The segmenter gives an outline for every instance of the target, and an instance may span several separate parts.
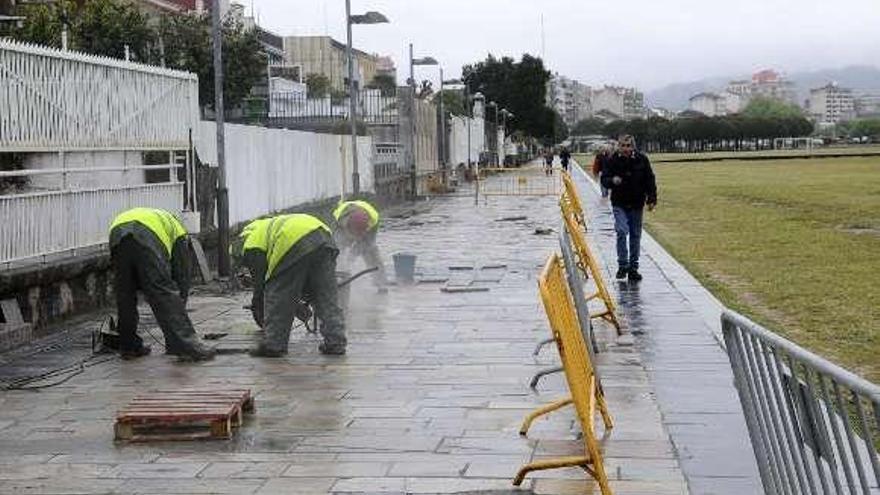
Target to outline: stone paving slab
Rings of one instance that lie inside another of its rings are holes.
[[[578,468],[536,472],[517,490],[510,482],[520,465],[535,459],[583,453],[572,408],[564,409],[536,421],[527,439],[517,434],[526,412],[568,394],[561,374],[546,377],[535,392],[527,386],[534,372],[559,363],[554,346],[546,346],[538,357],[531,356],[536,343],[550,335],[537,290],[537,275],[548,255],[559,249],[556,235],[534,235],[535,227],[559,228],[557,198],[492,198],[475,207],[468,192],[460,196],[441,197],[419,204],[413,217],[388,218],[379,237],[388,263],[394,252],[414,253],[420,273],[452,277],[454,266],[476,266],[484,292],[444,293],[440,282],[393,286],[387,295],[377,294],[367,278],[353,283],[348,322],[351,347],[345,357],[326,357],[317,352],[318,338],[297,327],[291,337],[290,355],[283,359],[254,359],[240,352],[249,346],[257,329],[244,305],[250,300],[248,293],[225,293],[215,287],[203,287],[189,299],[190,313],[200,333],[228,333],[220,342],[230,351],[207,363],[183,364],[161,354],[161,333],[154,329],[154,354],[140,360],[95,362],[65,383],[38,392],[8,391],[0,393],[0,493],[493,493],[599,493],[596,485]],[[617,337],[611,329],[599,327],[599,362],[615,427],[611,432],[599,431],[606,454],[606,467],[616,494],[684,494],[689,492],[653,392],[651,376],[631,336]],[[113,414],[141,391],[159,387],[252,388],[258,408],[231,440],[122,445],[113,443]],[[98,313],[78,327],[77,353],[66,350],[65,360],[88,355],[81,339],[102,320]],[[507,216],[527,216],[527,222],[497,222]],[[149,327],[152,318],[142,306],[142,327]],[[39,354],[49,363],[56,350]]]
[[[574,177],[589,217],[589,228],[591,239],[601,255],[612,290],[616,292],[626,331],[635,337],[643,365],[648,372],[652,389],[656,394],[665,427],[670,434],[691,492],[695,494],[737,495],[762,493],[759,477],[728,359],[723,348],[720,325],[721,303],[704,288],[647,233],[643,233],[640,271],[645,279],[637,284],[612,281],[616,266],[615,235],[609,201],[601,198],[594,182],[576,165]],[[662,209],[662,182],[659,187]]]

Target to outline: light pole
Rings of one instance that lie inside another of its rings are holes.
[[[346,0],[347,49],[346,49],[348,68],[349,90],[349,117],[351,125],[352,181],[352,190],[354,195],[360,194],[360,180],[358,166],[357,143],[357,90],[354,79],[354,66],[352,42],[352,24],[374,24],[387,23],[390,21],[382,14],[375,11],[370,11],[362,15],[351,15],[350,0]],[[343,186],[342,197],[344,198],[345,192]]]
[[[468,123],[467,127],[468,141],[468,167],[470,167],[471,161],[471,120],[473,116],[473,108],[472,103],[477,101],[484,102],[484,97],[480,91],[471,96],[466,94],[466,98],[468,107]],[[480,177],[479,164],[479,156],[474,165],[475,179],[475,188],[474,205],[477,206],[479,201],[479,181]],[[483,111],[483,117],[484,140],[485,142],[485,111]],[[466,84],[465,89],[467,93],[468,89]]]
[[[415,142],[415,134],[416,130],[415,123],[415,97],[416,85],[414,77],[414,66],[419,65],[440,65],[435,58],[428,56],[416,59],[413,55],[413,44],[409,43],[409,64],[410,72],[409,83],[412,88],[413,94],[413,101],[410,107],[410,131],[413,137],[413,145]],[[412,153],[412,174],[411,183],[413,196],[415,197],[417,193],[418,180],[417,175],[416,159],[413,148]]]
[[[495,166],[498,167],[498,132],[497,134],[498,126],[498,105],[494,101],[490,101],[486,106],[486,108],[493,107],[494,118],[493,137],[492,142],[494,146],[494,150],[492,150],[493,161]]]
[[[231,263],[229,249],[229,212],[228,191],[226,181],[224,107],[223,95],[222,42],[220,0],[215,0],[212,6],[212,31],[214,75],[216,142],[216,151],[218,171],[218,183],[216,203],[217,207],[218,231],[218,274],[223,277],[230,275],[231,269]]]
[[[444,86],[457,85],[463,85],[463,83],[460,79],[456,79],[444,80],[443,77],[442,66],[440,72],[440,94],[441,114],[442,118],[441,123],[445,125],[445,114],[443,111],[443,90]],[[467,87],[468,86],[464,85],[464,91],[465,105],[467,105]],[[444,140],[446,135],[444,126],[442,135],[444,136]],[[444,163],[446,163],[448,157],[444,156]],[[440,148],[443,149],[446,153],[446,148]]]

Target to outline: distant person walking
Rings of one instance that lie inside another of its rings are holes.
[[[564,171],[569,172],[569,165],[571,157],[570,151],[565,147],[563,147],[559,154],[562,167]]]
[[[611,156],[611,149],[610,145],[602,145],[595,156],[592,166],[592,174],[598,179],[600,184],[601,196],[606,199],[609,195],[609,189],[602,184],[601,178],[603,170],[607,168],[607,164]]]
[[[613,154],[602,172],[601,179],[602,185],[611,190],[611,200],[617,240],[618,270],[616,276],[617,280],[627,278],[631,281],[639,281],[643,277],[638,273],[643,211],[646,204],[649,211],[653,211],[657,203],[657,190],[655,176],[647,156],[635,149],[635,139],[630,135],[623,135],[619,141],[619,150]]]
[[[552,175],[552,167],[554,155],[552,148],[546,147],[544,153],[544,167],[545,175]]]

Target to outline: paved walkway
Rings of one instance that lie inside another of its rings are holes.
[[[572,410],[564,409],[536,422],[528,439],[517,436],[518,425],[527,412],[566,393],[560,374],[545,379],[536,393],[527,387],[534,371],[559,362],[554,349],[548,345],[537,360],[530,355],[536,342],[550,335],[537,293],[536,278],[546,257],[558,248],[556,235],[535,235],[536,228],[559,228],[557,198],[493,198],[476,208],[470,194],[421,202],[412,216],[387,219],[380,237],[386,257],[399,250],[417,254],[422,278],[450,278],[450,283],[486,288],[484,292],[446,293],[439,282],[393,287],[389,294],[377,295],[366,280],[356,281],[350,307],[348,356],[333,359],[318,354],[316,337],[296,329],[288,358],[271,360],[230,353],[204,364],[180,364],[155,349],[153,355],[136,361],[95,360],[65,383],[38,391],[0,391],[0,493],[485,493],[504,494],[513,490],[510,482],[518,467],[531,459],[582,453]],[[662,353],[639,352],[630,336],[616,338],[608,328],[599,328],[602,351],[598,360],[616,427],[604,439],[606,467],[616,494],[672,495],[689,493],[666,424],[675,435],[700,426],[705,418],[682,413],[663,422],[653,389],[659,372],[675,372],[659,364]],[[232,440],[176,443],[113,444],[113,414],[140,391],[158,387],[251,387],[257,395],[257,411]],[[228,294],[207,288],[190,298],[191,315],[200,332],[228,332],[221,345],[227,353],[244,350],[255,327],[243,306],[249,294]],[[87,330],[98,327],[98,314],[30,357],[35,348],[4,356],[0,376],[87,356]],[[681,319],[680,306],[669,306],[657,273],[648,268],[642,292],[643,313],[665,320],[637,325],[636,296],[625,295],[628,323],[646,331],[638,340]],[[594,494],[598,488],[578,469],[543,471],[528,479],[520,493]],[[702,368],[684,364],[680,368],[702,377]],[[499,221],[519,215],[525,220]]]
[[[665,428],[669,431],[692,494],[736,495],[762,493],[760,481],[728,359],[722,345],[720,322],[721,304],[707,291],[646,232],[642,239],[641,271],[645,279],[637,285],[624,282],[614,283],[627,329],[635,338],[659,404]],[[614,223],[607,200],[602,200],[595,184],[576,166],[575,179],[590,217],[591,239],[600,248],[609,281],[613,279],[616,262]]]

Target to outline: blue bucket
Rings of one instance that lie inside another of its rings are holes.
[[[396,279],[401,282],[408,283],[414,283],[416,255],[405,253],[397,253],[392,256],[393,260]]]

